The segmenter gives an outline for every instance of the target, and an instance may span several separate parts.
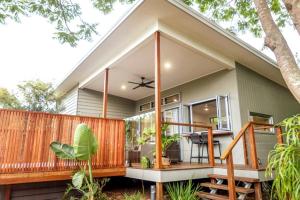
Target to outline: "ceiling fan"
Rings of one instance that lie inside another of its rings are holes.
[[[149,85],[155,82],[153,81],[149,81],[145,82],[146,77],[145,79],[145,77],[141,77],[141,81],[140,83],[128,81],[130,82],[127,82],[133,84],[137,85],[136,87],[132,88],[134,90],[140,87],[144,87],[154,89],[154,87]]]

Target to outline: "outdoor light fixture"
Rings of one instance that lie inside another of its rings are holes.
[[[126,90],[127,89],[126,85],[122,85],[121,88],[122,90]]]
[[[204,110],[205,111],[209,111],[208,105],[206,104],[205,103]]]
[[[166,62],[164,65],[165,69],[170,69],[172,66],[170,62]]]

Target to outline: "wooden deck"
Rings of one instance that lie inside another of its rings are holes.
[[[169,166],[164,166],[164,168],[162,169],[149,168],[149,170],[167,171],[174,170],[181,170],[192,169],[196,169],[211,168],[209,164],[207,163],[201,163],[203,164],[196,163],[182,162],[178,162],[180,163],[173,164]],[[263,171],[265,170],[265,166],[260,166],[259,169],[254,169],[250,167],[252,166],[247,166],[239,164],[235,164],[234,167],[237,170],[246,170],[259,171]],[[141,164],[139,163],[132,163],[132,164],[131,168],[140,169],[142,169]],[[221,168],[226,169],[228,165],[224,164],[215,164],[215,168]],[[147,170],[146,168],[145,170]]]

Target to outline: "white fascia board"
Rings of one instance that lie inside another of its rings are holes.
[[[186,45],[202,55],[206,57],[214,62],[219,64],[223,67],[227,69],[234,69],[235,67],[235,63],[234,59],[231,59],[201,43],[197,41],[194,41],[175,30],[160,22],[158,22],[158,29],[163,33],[180,42],[181,43]]]
[[[189,14],[203,23],[217,32],[228,38],[230,40],[237,44],[261,59],[277,68],[279,68],[276,62],[272,59],[258,50],[253,47],[239,38],[231,34],[223,28],[217,24],[208,19],[204,16],[182,2],[178,0],[169,0],[167,1],[179,8],[185,12]]]
[[[154,32],[156,32],[158,29],[158,25],[156,22],[153,26],[149,27],[147,31],[140,37],[138,38],[120,53],[114,57],[109,61],[93,73],[87,78],[81,82],[79,84],[79,88],[83,88],[88,85],[89,81],[90,82],[99,75],[107,68],[111,68],[112,65],[120,60],[124,57],[129,53],[135,49],[141,44],[152,36]]]

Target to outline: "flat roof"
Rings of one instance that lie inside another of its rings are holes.
[[[139,42],[144,42],[137,40],[143,36],[148,35],[158,30],[163,32],[168,31],[174,35],[178,35],[183,36],[193,43],[199,46],[208,47],[213,53],[221,55],[230,60],[233,60],[274,81],[281,85],[285,86],[284,81],[276,64],[275,61],[242,40],[227,31],[215,23],[209,20],[198,12],[184,4],[183,2],[176,0],[141,0],[136,2],[133,6],[118,22],[78,64],[57,86],[57,91],[61,93],[65,93],[76,86],[87,80],[93,73],[103,70],[104,66],[108,67],[112,59],[118,55],[122,55],[122,51]]]

